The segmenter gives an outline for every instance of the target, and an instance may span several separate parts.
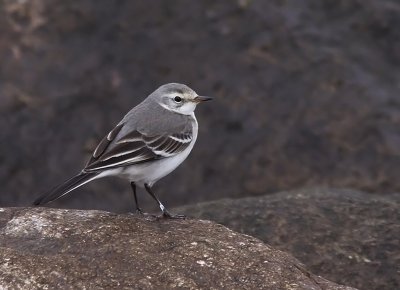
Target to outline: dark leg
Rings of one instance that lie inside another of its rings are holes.
[[[136,210],[137,213],[143,214],[143,213],[139,206],[136,192],[136,186],[134,182],[129,183],[131,184],[131,186],[133,193],[135,202]]]
[[[163,217],[169,218],[182,219],[186,217],[182,215],[173,215],[169,213],[165,207],[156,196],[151,189],[151,187],[147,184],[145,183],[144,185],[146,190],[158,204],[162,212]]]

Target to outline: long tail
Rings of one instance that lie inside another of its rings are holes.
[[[66,194],[79,187],[87,183],[96,178],[99,173],[97,172],[81,172],[81,173],[69,179],[63,183],[57,186],[50,191],[41,196],[33,202],[33,205],[42,205],[51,202],[60,198]]]

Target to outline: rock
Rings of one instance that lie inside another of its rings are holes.
[[[400,190],[400,102],[398,85],[400,81],[400,4],[399,0],[271,1],[172,1],[128,1],[85,0],[79,1],[47,0],[14,1],[6,0],[0,7],[0,83],[0,181],[2,185],[1,206],[28,206],[36,196],[79,171],[96,145],[127,111],[163,82],[177,81],[187,83],[200,93],[214,96],[215,100],[197,111],[200,127],[199,138],[191,156],[178,170],[158,184],[157,189],[166,205],[177,205],[225,197],[253,196],[306,186],[332,185],[385,193]],[[132,209],[133,200],[129,184],[115,179],[96,181],[54,205],[58,207],[96,209],[124,212]]]
[[[400,289],[400,277],[398,272],[400,263],[399,249],[400,225],[400,194],[380,196],[349,190],[325,189],[304,189],[259,197],[236,199],[226,199],[178,208],[174,210],[194,217],[213,220],[239,232],[254,236],[279,249],[292,254],[306,265],[313,272],[335,282],[363,289],[389,290],[394,289]]]
[[[130,215],[120,215],[97,211],[86,211],[39,208],[1,208],[0,213],[0,285],[5,288],[34,289],[40,288],[65,289],[101,288],[106,289],[272,289],[354,289],[349,287],[340,286],[310,273],[293,257],[271,247],[252,237],[236,233],[220,225],[205,220],[158,220]]]

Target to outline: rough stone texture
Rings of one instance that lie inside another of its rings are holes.
[[[289,255],[274,249],[254,238],[234,232],[220,225],[208,221],[188,220],[153,220],[131,215],[119,215],[98,211],[59,210],[41,208],[33,209],[11,208],[1,208],[0,213],[0,285],[5,288],[34,289],[78,289],[89,288],[124,289],[128,288],[149,289],[354,289],[349,287],[340,286],[310,273],[295,259]]]
[[[276,194],[260,197],[236,199],[227,199],[174,209],[191,216],[213,220],[239,232],[254,236],[284,251],[291,253],[310,268],[312,272],[339,283],[363,289],[389,290],[400,289],[400,277],[399,273],[400,257],[399,253],[400,247],[399,241],[400,233],[400,194],[395,194],[383,197],[365,193],[347,190],[323,189],[310,189],[288,192],[281,192]]]
[[[399,96],[400,34],[400,1],[394,0],[214,1],[128,1],[84,0],[80,1],[44,0],[19,1],[5,0],[0,5],[0,181],[2,185],[1,206],[26,205],[41,191],[46,190],[80,170],[91,150],[127,110],[162,83],[176,81],[187,83],[200,93],[215,96],[217,100],[198,109],[200,131],[198,142],[190,159],[156,188],[168,206],[221,197],[237,197],[257,195],[312,185],[326,185],[363,189],[382,193],[400,190],[400,100]],[[128,184],[118,181],[96,181],[55,206],[126,211],[132,208],[132,197]]]

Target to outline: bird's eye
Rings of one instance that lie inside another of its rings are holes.
[[[182,102],[182,98],[178,96],[176,96],[175,95],[174,100],[176,103],[181,103]]]

